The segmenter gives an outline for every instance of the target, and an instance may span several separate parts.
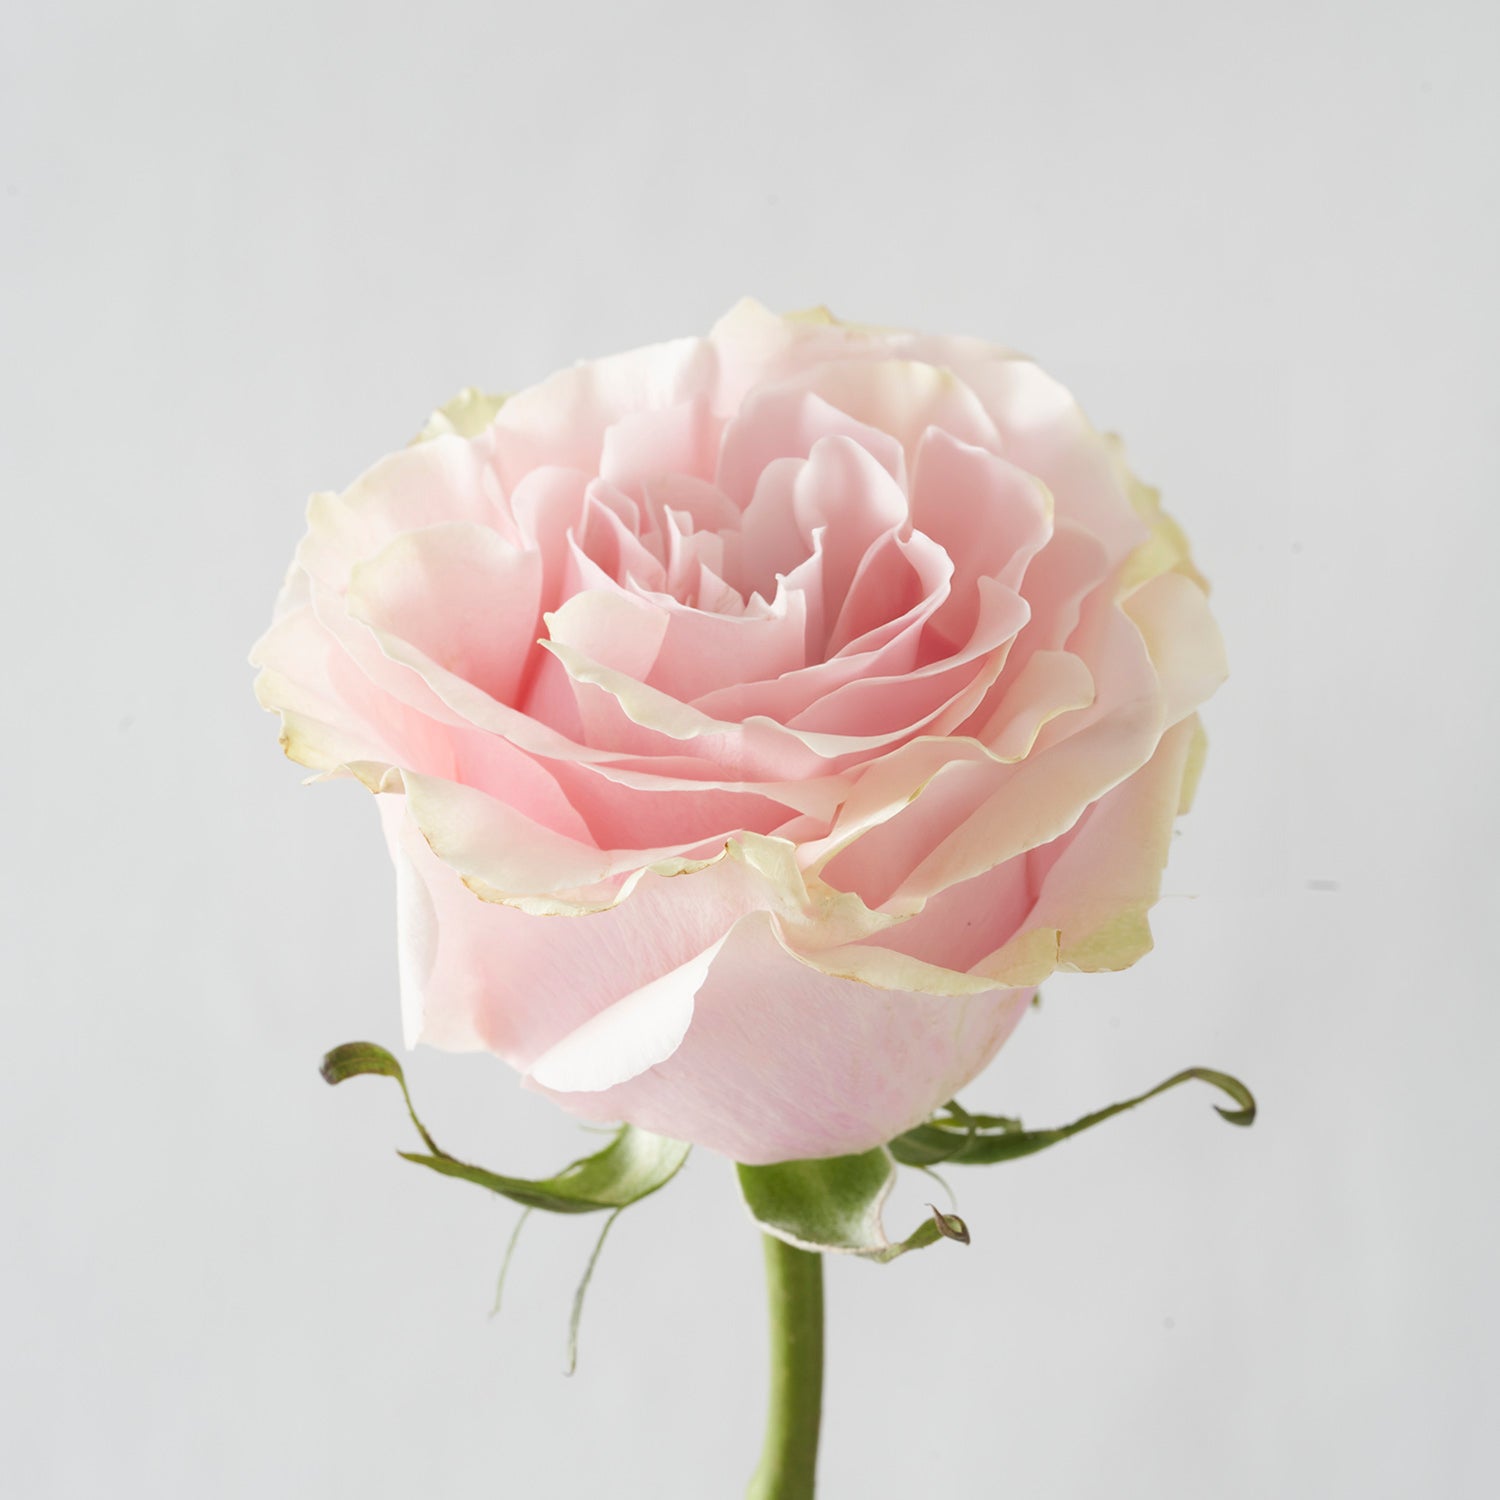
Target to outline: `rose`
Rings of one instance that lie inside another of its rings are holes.
[[[400,971],[406,1042],[496,1052],[571,1111],[701,1143],[747,1163],[860,1152],[914,1125],[988,1064],[1049,972],[1123,968],[1144,953],[1173,819],[1189,800],[1203,748],[1195,709],[1223,679],[1222,647],[1180,532],[1060,386],[1027,360],[978,342],[848,326],[821,312],[780,318],[746,302],[702,340],[684,340],[580,365],[504,401],[467,392],[342,494],[317,495],[272,627],[256,649],[259,700],[281,715],[286,754],[324,776],[351,775],[377,793],[397,872]]]

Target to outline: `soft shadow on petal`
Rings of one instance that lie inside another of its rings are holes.
[[[990,577],[1014,589],[1021,589],[1028,565],[1052,536],[1052,497],[1034,477],[993,453],[961,442],[948,433],[933,428],[923,436],[915,459],[912,489],[912,523],[941,546],[954,561],[955,571],[949,596],[933,623],[954,638],[964,639],[971,625],[977,579]]]
[[[352,616],[388,638],[404,639],[453,676],[470,683],[501,703],[514,704],[536,646],[541,602],[541,562],[537,554],[520,550],[489,528],[466,522],[448,522],[403,534],[351,571],[346,604]]]
[[[1057,520],[1076,523],[1103,544],[1113,568],[1119,566],[1150,534],[1129,498],[1130,479],[1114,445],[1090,424],[1069,390],[1029,360],[991,351],[972,357],[956,356],[955,369],[983,403],[1001,436],[1000,451],[1021,468],[1038,478],[1054,496]],[[947,340],[918,341],[914,347],[947,346]]]
[[[598,1092],[623,1083],[670,1057],[680,1044],[692,1020],[694,999],[725,939],[721,938],[700,954],[619,999],[561,1039],[532,1063],[527,1076],[535,1087],[564,1092]]]
[[[837,435],[858,445],[903,488],[906,476],[905,456],[899,442],[887,432],[860,421],[804,388],[771,386],[753,393],[725,429],[716,471],[717,488],[743,509],[748,507],[765,471],[779,459],[807,459],[820,441]]]
[[[1011,678],[988,720],[972,732],[1002,762],[1017,762],[1029,754],[1045,726],[1060,715],[1092,707],[1097,695],[1093,675],[1082,658],[1068,651],[1035,651]]]
[[[839,888],[858,891],[868,903],[904,913],[915,912],[934,893],[1028,851],[1068,830],[1091,802],[1146,762],[1164,727],[1160,686],[1141,636],[1129,619],[1110,601],[1097,601],[1074,645],[1098,688],[1091,707],[1048,719],[1028,757],[1008,764],[976,740],[918,741],[874,763],[840,817],[851,841],[837,827],[815,854],[826,879]]]
[[[461,934],[453,928],[457,911],[453,896],[460,893],[464,901],[475,901],[452,873],[438,863],[405,813],[404,796],[386,795],[376,799],[395,868],[397,951],[404,1043],[409,1049],[423,1042],[450,1051],[482,1050],[486,1046],[475,1025],[475,1014],[484,986],[482,977],[455,971],[451,959],[464,946]]]
[[[975,590],[979,601],[971,637],[957,651],[901,674],[861,676],[831,690],[790,722],[793,728],[830,734],[914,734],[928,731],[935,717],[943,713],[957,723],[968,716],[978,699],[1003,668],[1007,646],[1027,624],[1030,610],[1023,598],[1010,589],[984,578]]]
[[[589,892],[618,875],[633,873],[661,859],[697,852],[673,846],[631,850],[604,850],[541,824],[508,802],[456,782],[404,772],[408,812],[438,858],[453,869],[476,894],[497,902],[529,897],[543,900],[554,897],[567,904],[577,893]]]
[[[712,480],[720,446],[722,423],[702,394],[664,409],[633,412],[618,419],[604,432],[599,469],[600,478],[639,499],[650,480],[669,474]]]

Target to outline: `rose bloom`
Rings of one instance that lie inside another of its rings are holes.
[[[1181,533],[1058,383],[1025,358],[977,341],[845,325],[822,311],[780,318],[747,301],[709,334],[581,364],[504,400],[467,392],[341,494],[317,494],[270,631],[255,648],[260,702],[280,715],[285,753],[324,777],[353,776],[376,794],[395,869],[405,1041],[495,1052],[575,1115],[634,1124],[754,1163],[851,1153],[875,1146],[924,1119],[988,1064],[1051,971],[1120,969],[1144,954],[1174,817],[1188,805],[1204,748],[1196,710],[1225,676],[1222,646]]]

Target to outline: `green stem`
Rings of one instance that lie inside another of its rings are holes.
[[[769,1410],[761,1459],[748,1491],[747,1500],[813,1500],[822,1403],[824,1332],[822,1256],[792,1247],[771,1235],[764,1236],[771,1346],[771,1368]]]

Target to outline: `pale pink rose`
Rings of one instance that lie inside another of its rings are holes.
[[[754,1163],[861,1151],[917,1123],[974,1077],[1013,1030],[1040,980],[1056,969],[1119,969],[1145,953],[1173,818],[1186,806],[1202,755],[1196,709],[1225,676],[1220,639],[1180,533],[1064,390],[1027,359],[975,341],[846,326],[821,313],[782,318],[745,302],[708,335],[582,364],[504,401],[468,392],[344,493],[317,495],[272,627],[255,651],[260,702],[281,715],[286,754],[323,774],[355,776],[378,795],[395,864],[405,1040],[497,1053],[570,1111],[593,1120],[620,1119]]]

